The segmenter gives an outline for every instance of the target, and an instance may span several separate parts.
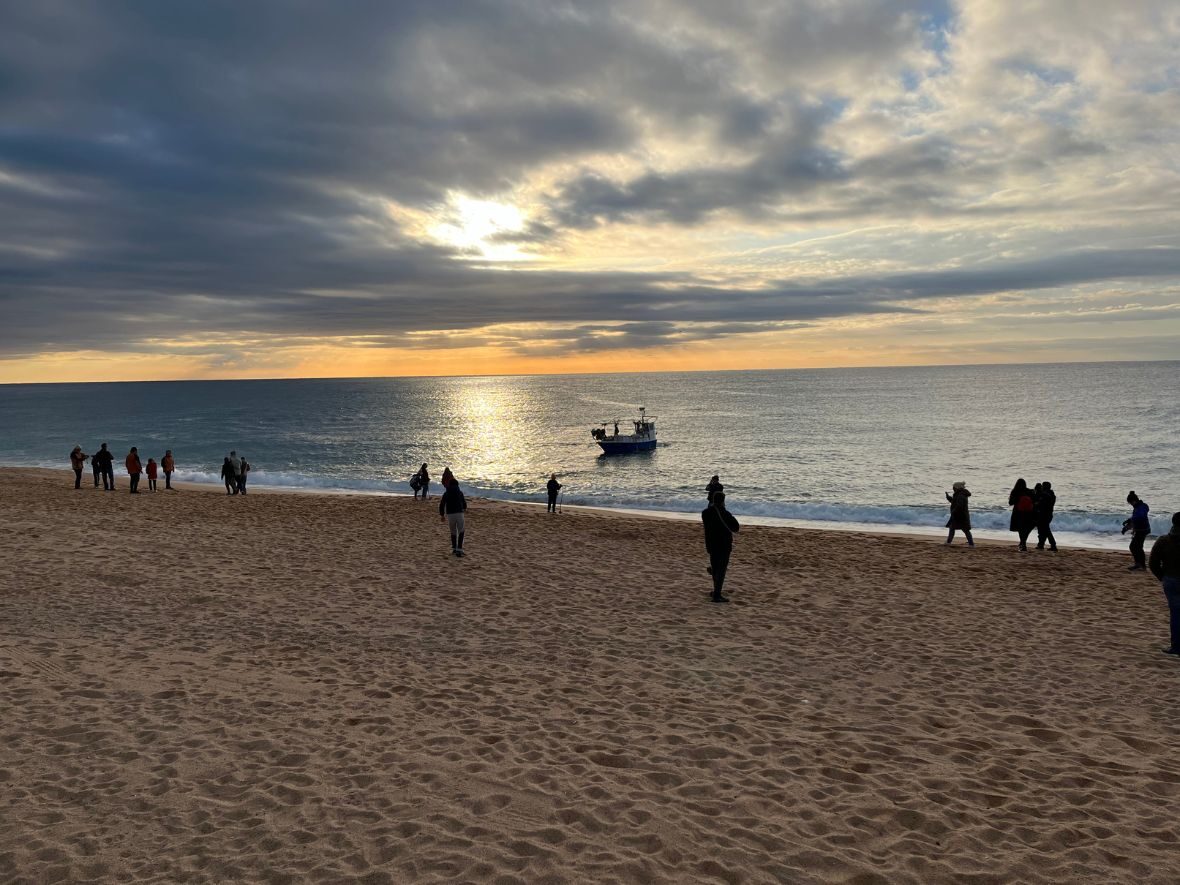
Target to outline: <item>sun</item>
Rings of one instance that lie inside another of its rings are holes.
[[[497,234],[518,232],[523,229],[525,221],[523,213],[515,206],[494,201],[474,199],[463,195],[452,195],[444,213],[430,230],[431,237],[442,243],[451,246],[475,258],[496,261],[520,261],[529,259],[515,243],[498,242],[494,238]]]

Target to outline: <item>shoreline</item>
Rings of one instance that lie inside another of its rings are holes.
[[[945,527],[895,524],[796,519],[734,512],[743,525],[834,533],[842,535],[875,535],[907,538],[944,543],[946,531]],[[412,498],[410,494],[391,490],[257,484],[249,488],[262,490],[268,494],[392,498]],[[651,509],[593,504],[564,504],[563,509],[613,514],[621,516],[687,522],[699,521],[699,512]],[[1061,549],[1126,552],[1128,540],[1120,537],[1100,538],[1083,532],[1055,531]],[[1011,533],[995,529],[973,529],[976,545],[1014,546]],[[72,470],[59,468],[0,466],[0,476],[14,472],[41,472],[64,476],[63,483],[72,480]],[[189,480],[185,481],[173,480],[173,486],[194,491],[215,492],[223,488],[219,483]],[[527,507],[545,507],[544,500],[525,501],[475,494],[479,500],[499,504]],[[83,489],[91,478],[90,471],[83,471]],[[126,485],[127,475],[116,473],[116,480]],[[964,545],[962,534],[957,533],[954,546]],[[1148,543],[1159,535],[1152,533]]]

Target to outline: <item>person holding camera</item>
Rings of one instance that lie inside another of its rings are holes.
[[[1148,504],[1140,499],[1135,492],[1131,490],[1125,500],[1133,507],[1132,516],[1122,523],[1122,534],[1132,531],[1132,539],[1129,548],[1135,563],[1129,569],[1130,571],[1147,570],[1147,565],[1144,550],[1144,542],[1150,533],[1149,510]]]
[[[706,549],[710,562],[709,570],[713,580],[713,591],[711,599],[715,603],[726,603],[730,600],[722,595],[722,589],[732,551],[733,537],[739,530],[739,522],[725,509],[725,494],[721,492],[714,492],[711,504],[702,511],[702,520],[704,527]]]

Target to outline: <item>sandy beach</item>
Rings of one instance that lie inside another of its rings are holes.
[[[1164,656],[1168,614],[1157,581],[1125,570],[1129,556],[1085,549],[1019,556],[1011,546],[949,547],[924,539],[753,527],[738,536],[727,586],[733,605],[711,606],[700,527],[686,522],[471,501],[465,559],[454,559],[433,499],[267,493],[229,499],[216,487],[131,495],[73,487],[70,472],[5,469],[0,600],[0,874],[2,882],[448,881],[527,882],[1115,882],[1174,883],[1180,879],[1179,660]]]

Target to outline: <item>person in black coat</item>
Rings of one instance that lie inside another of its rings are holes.
[[[99,451],[93,457],[93,463],[100,466],[104,490],[115,491],[115,480],[113,466],[113,456],[108,447],[108,443],[102,443]]]
[[[719,492],[723,492],[724,488],[723,484],[720,483],[718,475],[713,475],[710,481],[706,487],[707,497],[708,503],[713,504],[714,496]]]
[[[1034,505],[1035,523],[1038,535],[1037,550],[1043,550],[1047,541],[1050,552],[1057,552],[1057,547],[1055,538],[1051,530],[1051,524],[1054,515],[1056,496],[1049,481],[1039,483],[1039,493],[1035,495]]]
[[[945,493],[946,499],[950,505],[950,514],[946,526],[948,530],[947,545],[952,544],[956,530],[962,531],[966,538],[968,546],[974,546],[971,528],[969,509],[969,498],[972,494],[966,487],[965,482],[960,481],[953,484],[953,493]]]
[[[440,497],[439,506],[440,519],[448,523],[451,537],[453,555],[457,557],[464,557],[463,545],[465,533],[465,514],[467,507],[465,499],[457,481],[453,478]]]
[[[1035,501],[1033,493],[1028,487],[1025,479],[1019,478],[1009,496],[1009,505],[1013,507],[1010,522],[1010,531],[1018,533],[1019,539],[1019,550],[1027,553],[1027,540],[1035,526]]]
[[[739,522],[725,509],[725,496],[723,492],[715,492],[711,504],[702,511],[702,520],[704,527],[705,545],[710,561],[710,570],[713,581],[712,601],[716,603],[725,603],[730,601],[721,593],[733,545],[733,535],[739,531]]]
[[[562,484],[557,481],[556,474],[552,474],[546,485],[548,499],[547,512],[556,512],[557,499],[559,490],[562,488]]]

